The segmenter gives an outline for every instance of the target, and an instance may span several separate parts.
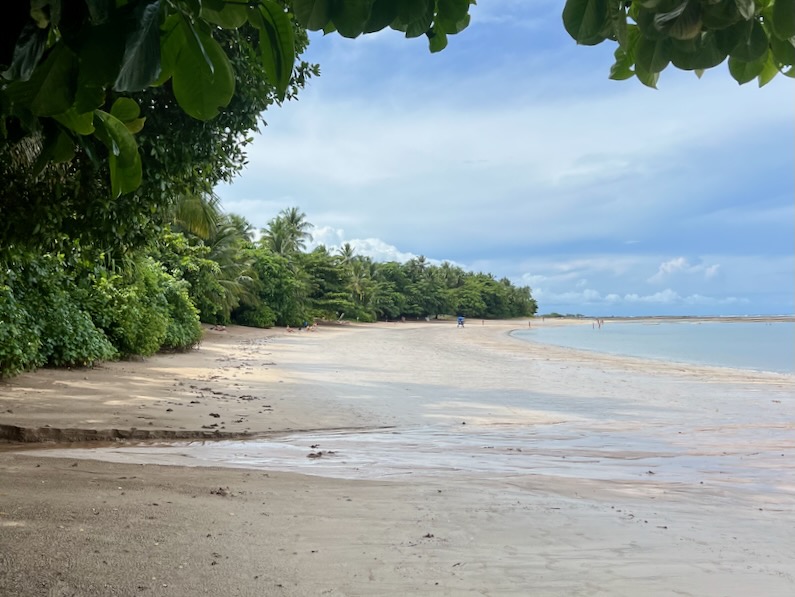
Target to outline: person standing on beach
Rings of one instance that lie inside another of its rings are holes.
[[[459,315],[457,319],[457,327],[459,327],[463,328],[464,326],[464,317],[460,315]]]

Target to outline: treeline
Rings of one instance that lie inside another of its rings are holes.
[[[423,256],[404,263],[381,263],[355,253],[349,243],[333,253],[323,246],[306,251],[311,226],[297,207],[286,210],[273,219],[255,242],[252,226],[240,216],[219,213],[216,203],[210,202],[197,210],[183,207],[152,243],[117,262],[95,249],[83,248],[77,241],[65,242],[60,252],[42,254],[21,250],[6,250],[0,260],[0,375],[6,376],[41,366],[76,366],[131,355],[150,355],[161,350],[186,350],[198,344],[202,333],[200,322],[220,324],[235,323],[253,327],[294,326],[318,319],[344,319],[370,322],[380,319],[436,317],[447,313],[479,318],[506,318],[531,315],[537,310],[529,289],[488,274],[467,272],[449,263],[431,265]]]

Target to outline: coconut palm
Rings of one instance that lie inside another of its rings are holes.
[[[338,254],[341,258],[343,265],[347,265],[351,263],[355,256],[355,250],[348,241],[338,249]]]
[[[208,239],[215,231],[222,217],[222,211],[219,197],[213,193],[196,193],[198,194],[183,195],[178,198],[172,208],[172,223],[176,229],[203,239]]]
[[[302,212],[295,206],[281,211],[279,215],[271,220],[266,228],[262,230],[263,235],[261,243],[277,254],[288,257],[302,251],[306,248],[306,241],[312,238],[308,230],[313,227],[306,219],[306,214]]]

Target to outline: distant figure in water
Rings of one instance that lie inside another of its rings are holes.
[[[463,316],[458,316],[457,321],[457,327],[461,327],[462,329],[464,326],[464,321],[465,321]]]

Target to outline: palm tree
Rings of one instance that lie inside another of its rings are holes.
[[[181,230],[202,239],[208,239],[214,232],[222,217],[219,197],[213,193],[196,193],[198,194],[183,195],[179,197],[173,207],[172,221],[177,230]]]
[[[306,241],[312,238],[308,230],[313,227],[306,219],[306,214],[302,212],[295,206],[281,211],[279,215],[271,220],[266,228],[262,230],[263,234],[262,243],[276,253],[286,257],[302,251],[306,248]]]
[[[354,259],[355,255],[355,250],[348,241],[338,249],[338,253],[342,260],[343,265],[347,265]]]
[[[242,249],[251,241],[239,227],[240,222],[237,218],[224,215],[212,235],[204,242],[210,250],[208,258],[217,263],[219,269],[218,282],[225,292],[220,298],[220,309],[228,313],[239,305],[241,299],[252,299],[250,287],[252,280],[248,274],[252,263],[252,259],[243,256]]]
[[[300,211],[298,207],[291,207],[281,211],[279,216],[284,220],[290,235],[290,240],[296,251],[303,251],[306,247],[306,241],[311,240],[312,236],[309,230],[314,226],[306,220],[306,214]]]

